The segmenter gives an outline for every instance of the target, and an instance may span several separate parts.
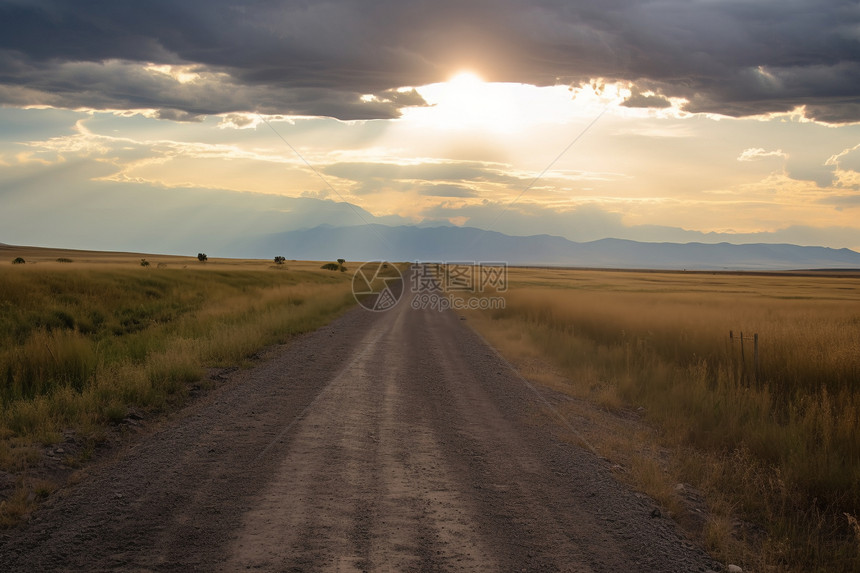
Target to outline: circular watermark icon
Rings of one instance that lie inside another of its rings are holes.
[[[391,309],[398,303],[404,292],[404,280],[398,268],[393,264],[384,262],[369,262],[362,265],[355,271],[352,281],[352,292],[358,304],[370,311],[379,312]]]

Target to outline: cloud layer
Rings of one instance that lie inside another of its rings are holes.
[[[466,3],[449,0],[381,0],[320,2],[255,0],[240,3],[223,0],[120,2],[113,0],[83,0],[79,2],[0,0],[0,103],[17,106],[46,105],[58,107],[126,110],[155,109],[163,119],[193,120],[205,115],[250,112],[360,119],[397,117],[404,106],[426,105],[418,93],[399,89],[445,80],[456,70],[471,67],[491,80],[548,85],[557,83],[578,84],[595,78],[632,83],[634,95],[626,105],[663,107],[670,97],[686,99],[689,111],[741,116],[789,111],[803,105],[807,117],[833,123],[860,121],[860,7],[855,3],[816,0],[694,3],[687,0],[592,2],[588,0],[480,0]]]

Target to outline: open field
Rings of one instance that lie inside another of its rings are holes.
[[[854,571],[860,567],[860,450],[860,281],[852,276],[628,272],[511,268],[505,309],[469,313],[469,322],[448,324],[438,340],[459,336],[454,324],[472,324],[528,377],[574,397],[555,406],[611,464],[611,471],[658,501],[664,513],[681,523],[724,563],[739,563],[754,571]],[[138,418],[178,409],[196,389],[211,387],[265,347],[321,325],[351,306],[350,273],[321,271],[320,262],[213,260],[202,263],[195,258],[0,247],[0,526],[15,524],[92,457],[101,444],[119,432],[134,431]],[[457,354],[463,349],[450,343],[431,360],[419,354],[428,327],[405,310],[398,315],[410,324],[407,336],[389,334],[391,348],[374,355],[375,371],[409,339],[411,356],[385,386],[388,397],[396,380],[413,380],[409,364],[423,364],[422,372],[444,371],[446,384],[461,389],[467,364],[487,351],[474,347],[468,359]],[[338,351],[321,345],[291,368],[334,384],[340,379]],[[243,419],[254,421],[264,405],[258,398]],[[607,498],[594,507],[597,516],[618,502]],[[334,421],[324,439],[335,439],[343,429]],[[759,339],[758,364],[749,338],[756,333]],[[377,430],[364,428],[359,434],[374,442]],[[536,485],[533,475],[521,483],[523,492]],[[275,426],[283,420],[277,408],[269,413]],[[405,325],[381,312],[386,324]],[[368,333],[338,334],[348,341]],[[687,503],[701,491],[706,502]],[[422,401],[438,397],[421,389]],[[370,366],[361,366],[354,375],[361,378]],[[362,350],[354,360],[358,365],[367,358]],[[28,262],[12,265],[12,259],[20,256]],[[191,440],[191,446],[213,438]]]
[[[9,263],[19,257],[25,260],[27,266],[56,267],[66,268],[72,262],[77,269],[85,266],[124,265],[139,266],[142,259],[148,261],[153,268],[189,268],[205,270],[238,270],[242,269],[259,270],[269,268],[277,268],[272,260],[244,259],[228,259],[210,258],[203,264],[194,256],[163,255],[139,253],[81,250],[18,246],[0,244],[0,268],[4,268]],[[291,270],[302,270],[315,271],[319,270],[322,262],[286,260],[284,265]]]
[[[203,263],[194,258],[5,247],[0,247],[0,379],[0,478],[0,525],[12,523],[32,505],[34,490],[42,497],[59,484],[32,478],[44,464],[45,447],[52,455],[60,444],[58,476],[86,461],[110,428],[129,417],[149,416],[149,412],[171,410],[183,402],[189,391],[204,384],[207,372],[240,366],[265,346],[286,341],[291,335],[317,328],[355,303],[350,291],[350,274],[319,270],[320,262],[288,262],[279,266],[270,261],[211,260]],[[15,257],[25,258],[26,264],[10,264]],[[141,258],[151,263],[141,267]]]
[[[690,483],[707,492],[712,513],[701,534],[715,553],[736,558],[756,570],[851,571],[860,567],[860,533],[852,519],[860,513],[860,281],[855,277],[612,272],[541,269],[510,269],[506,308],[474,315],[479,330],[518,365],[546,364],[533,370],[536,378],[555,381],[564,391],[590,400],[613,412],[640,412],[661,431],[650,447],[669,448],[675,455],[655,471],[635,471],[633,481],[652,482],[651,489],[664,489],[666,503],[671,506],[674,483]],[[757,367],[752,339],[745,339],[742,358],[739,335],[760,337]],[[603,446],[610,451],[617,436],[603,436]],[[646,446],[626,443],[625,451]]]
[[[458,572],[541,571],[682,573],[726,570],[668,519],[654,517],[655,502],[616,480],[610,465],[594,453],[567,440],[567,429],[553,414],[553,408],[570,401],[561,393],[533,388],[523,380],[454,313],[414,307],[418,295],[411,294],[385,313],[355,308],[322,327],[270,351],[250,368],[232,372],[215,388],[130,441],[131,445],[87,470],[86,479],[51,498],[21,527],[0,532],[0,570],[10,573],[40,571],[386,571]]]

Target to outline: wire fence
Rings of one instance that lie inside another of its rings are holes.
[[[742,331],[736,335],[731,329],[729,332],[729,342],[731,362],[731,368],[735,381],[749,386],[750,379],[758,386],[761,380],[759,353],[759,336],[757,333],[750,336],[745,336]],[[749,353],[750,342],[752,342],[752,364],[750,365],[746,355]]]

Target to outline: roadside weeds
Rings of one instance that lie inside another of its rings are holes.
[[[797,551],[798,547],[790,547],[791,530],[776,538],[758,524],[742,520],[738,500],[747,500],[759,491],[770,500],[781,499],[788,505],[798,498],[774,468],[765,466],[743,447],[723,454],[695,449],[657,424],[643,407],[632,407],[623,400],[614,385],[600,377],[597,371],[587,365],[578,370],[577,379],[572,379],[551,363],[550,359],[520,325],[490,318],[489,313],[469,312],[468,318],[471,325],[483,336],[528,380],[562,394],[559,412],[573,423],[582,434],[609,463],[618,479],[652,498],[658,505],[658,515],[673,518],[690,537],[726,564],[741,564],[745,571],[824,571],[828,568],[810,568],[784,560],[785,556]],[[827,531],[824,515],[809,513],[803,519],[818,520],[819,531]],[[827,540],[823,538],[810,551],[827,552]],[[855,516],[846,513],[846,518],[860,535]],[[851,556],[847,556],[844,565],[850,571]],[[782,516],[774,514],[769,519],[778,520]],[[577,437],[570,435],[570,442],[577,442]],[[769,503],[761,502],[763,512]]]
[[[1,334],[10,337],[0,355],[0,372],[6,378],[0,402],[0,529],[21,523],[56,490],[81,478],[80,471],[153,421],[179,409],[201,393],[219,385],[222,371],[250,365],[262,349],[323,325],[351,307],[353,302],[346,277],[307,272],[144,270],[116,268],[61,271],[36,269],[0,276],[0,294],[4,294],[5,306],[0,306],[0,325],[10,327]]]

